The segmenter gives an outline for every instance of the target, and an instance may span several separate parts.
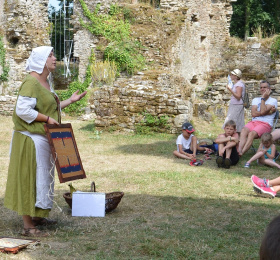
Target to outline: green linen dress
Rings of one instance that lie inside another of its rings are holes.
[[[44,122],[38,122],[34,121],[29,124],[17,116],[15,108],[13,115],[14,131],[11,149],[9,169],[8,170],[8,176],[4,201],[4,206],[15,211],[20,215],[28,215],[34,217],[47,217],[49,213],[50,209],[43,209],[35,207],[36,199],[36,152],[33,140],[29,137],[17,131],[26,131],[33,133],[45,135]],[[37,79],[30,75],[28,75],[24,80],[19,90],[18,96],[36,98],[36,103],[35,110],[43,114],[51,117],[60,122],[60,112],[58,103],[54,93],[51,92],[41,85]]]

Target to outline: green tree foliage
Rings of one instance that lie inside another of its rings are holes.
[[[245,38],[253,35],[254,31],[260,27],[264,36],[269,36],[275,33],[280,33],[280,0],[239,0],[233,4],[233,13],[230,28],[230,32],[232,36],[236,36],[240,38]]]

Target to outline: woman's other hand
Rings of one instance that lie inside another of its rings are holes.
[[[47,124],[54,124],[59,125],[59,123],[54,119],[50,117],[49,116]]]

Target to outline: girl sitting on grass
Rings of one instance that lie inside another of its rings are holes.
[[[248,161],[246,163],[244,167],[247,168],[249,168],[251,163],[256,160],[258,160],[258,163],[265,165],[272,166],[276,167],[280,169],[280,165],[276,163],[274,159],[276,154],[276,147],[273,143],[273,138],[271,134],[269,133],[264,133],[261,138],[261,142],[258,149],[256,154]]]

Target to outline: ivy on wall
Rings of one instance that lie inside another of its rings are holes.
[[[84,16],[88,18],[89,22],[86,22],[81,19],[80,20],[81,25],[88,30],[94,35],[104,37],[109,43],[104,52],[104,59],[108,61],[114,61],[119,71],[125,71],[129,74],[133,74],[136,70],[140,70],[144,67],[145,63],[145,59],[141,53],[141,44],[131,37],[130,25],[129,21],[131,18],[129,14],[129,10],[115,5],[110,5],[110,11],[106,14],[99,13],[100,8],[100,4],[98,4],[93,12],[90,11],[84,1],[85,0],[79,0],[82,7]]]
[[[3,82],[8,81],[8,77],[10,68],[6,61],[6,49],[5,51],[3,40],[1,36],[0,37],[0,65],[2,69],[2,74],[0,74],[0,83]]]

